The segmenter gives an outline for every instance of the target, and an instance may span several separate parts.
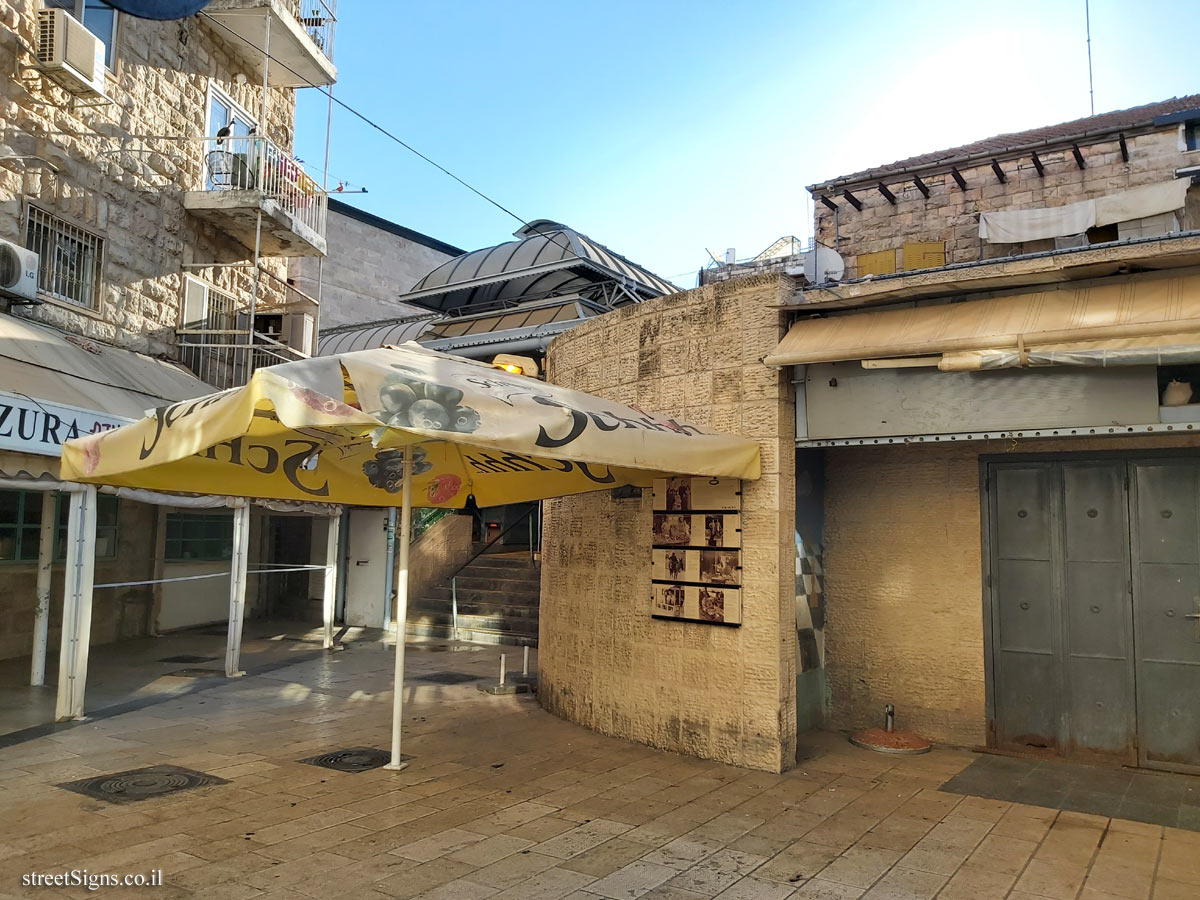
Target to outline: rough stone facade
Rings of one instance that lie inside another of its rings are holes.
[[[201,187],[209,86],[213,84],[257,118],[262,107],[262,88],[236,76],[249,72],[243,48],[225,41],[218,28],[195,17],[171,23],[120,16],[114,67],[107,75],[108,103],[73,98],[33,67],[40,0],[0,0],[0,52],[21,75],[0,79],[0,238],[24,245],[27,208],[32,204],[69,220],[104,239],[100,300],[94,311],[52,299],[21,314],[98,341],[153,354],[177,355],[174,330],[179,323],[185,266],[210,262],[244,263],[252,257],[247,247],[190,216],[182,206],[181,193]],[[294,131],[294,90],[271,89],[259,132],[290,153]],[[203,268],[185,270],[233,294],[241,303],[250,301],[252,276],[247,268]],[[281,280],[265,279],[261,296],[265,301],[282,292],[286,268],[283,260],[263,260],[263,267]],[[36,156],[42,159],[3,159],[15,156]]]
[[[651,618],[651,495],[619,500],[606,491],[548,501],[544,518],[539,653],[539,701],[554,713],[604,733],[687,754],[775,772],[794,765],[796,740],[796,647],[794,601],[794,410],[787,376],[760,363],[782,334],[785,321],[776,307],[792,295],[792,283],[783,276],[758,276],[671,295],[597,317],[554,341],[548,355],[548,380],[692,423],[760,440],[764,477],[743,486],[743,624],[735,629]]]
[[[984,244],[979,237],[979,212],[1059,206],[1173,178],[1175,168],[1200,164],[1200,151],[1187,151],[1181,124],[1127,137],[1129,162],[1123,161],[1117,133],[1080,147],[1087,167],[1079,170],[1069,144],[1038,151],[1046,173],[1040,177],[1029,155],[1001,162],[1008,182],[1000,183],[987,158],[958,166],[968,189],[961,190],[948,171],[918,173],[931,194],[927,199],[913,182],[911,174],[899,174],[882,179],[897,200],[894,206],[876,189],[875,181],[851,187],[863,208],[858,211],[840,196],[841,188],[828,192],[840,208],[836,214],[818,201],[815,205],[815,240],[838,250],[847,261],[846,279],[862,276],[857,261],[862,255],[892,250],[896,252],[896,272],[924,266],[905,266],[901,249],[907,242],[944,242],[946,264],[1055,249],[1053,240],[997,245]],[[1178,227],[1184,231],[1200,227],[1200,191],[1193,189]],[[1140,226],[1109,238],[1145,236]],[[1159,222],[1159,234],[1171,224]]]
[[[982,508],[979,456],[999,454],[1200,448],[1200,437],[1133,437],[1047,441],[990,441],[826,450],[825,512],[826,676],[829,692],[826,727],[848,730],[878,726],[885,703],[896,704],[898,727],[914,730],[936,741],[965,746],[985,745],[987,739],[982,564]]]
[[[321,328],[329,328],[415,314],[427,311],[397,301],[398,296],[409,291],[419,279],[445,261],[461,255],[464,251],[353,209],[331,199],[327,225],[328,256],[323,262],[309,256],[289,260],[288,275],[296,287],[311,296],[317,296],[318,279],[321,285]]]

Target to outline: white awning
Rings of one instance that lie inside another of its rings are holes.
[[[1013,243],[1080,234],[1093,227],[1140,219],[1179,209],[1185,205],[1191,178],[1183,178],[1136,188],[1061,206],[984,212],[980,214],[979,233],[981,239],[990,243]]]

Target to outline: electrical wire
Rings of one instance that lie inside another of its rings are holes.
[[[273,63],[277,64],[312,88],[330,99],[333,103],[440,171],[507,215],[516,220],[524,226],[529,227],[530,223],[507,207],[492,198],[367,116],[336,97],[328,90],[312,81],[274,56],[258,47],[249,39],[230,28],[207,12],[201,12],[200,15],[264,55]],[[555,241],[553,236],[544,232],[539,232],[568,252],[573,253],[570,247]]]

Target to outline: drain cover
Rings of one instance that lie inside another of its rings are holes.
[[[115,803],[137,801],[200,787],[228,784],[225,779],[184,768],[164,765],[93,777],[56,786],[97,799]]]
[[[203,656],[184,654],[159,659],[158,662],[181,664],[210,662],[219,658],[215,656]]]
[[[219,670],[201,667],[187,667],[180,669],[165,673],[169,676],[187,678],[197,678],[223,675],[224,673]]]
[[[446,671],[444,672],[438,672],[422,675],[414,676],[414,680],[447,685],[460,684],[479,681],[482,676],[472,675],[460,672]]]
[[[371,748],[351,748],[334,751],[298,761],[298,762],[350,773],[357,773],[381,767],[390,762],[391,754],[387,751]],[[402,754],[401,761],[410,760],[411,756]]]

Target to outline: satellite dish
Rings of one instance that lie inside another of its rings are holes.
[[[815,248],[802,254],[803,260],[804,275],[810,283],[816,284],[840,280],[845,272],[845,264],[843,258],[833,249],[818,243]]]
[[[171,20],[185,18],[198,13],[210,0],[108,0],[109,5],[122,12],[140,18],[155,20]]]

